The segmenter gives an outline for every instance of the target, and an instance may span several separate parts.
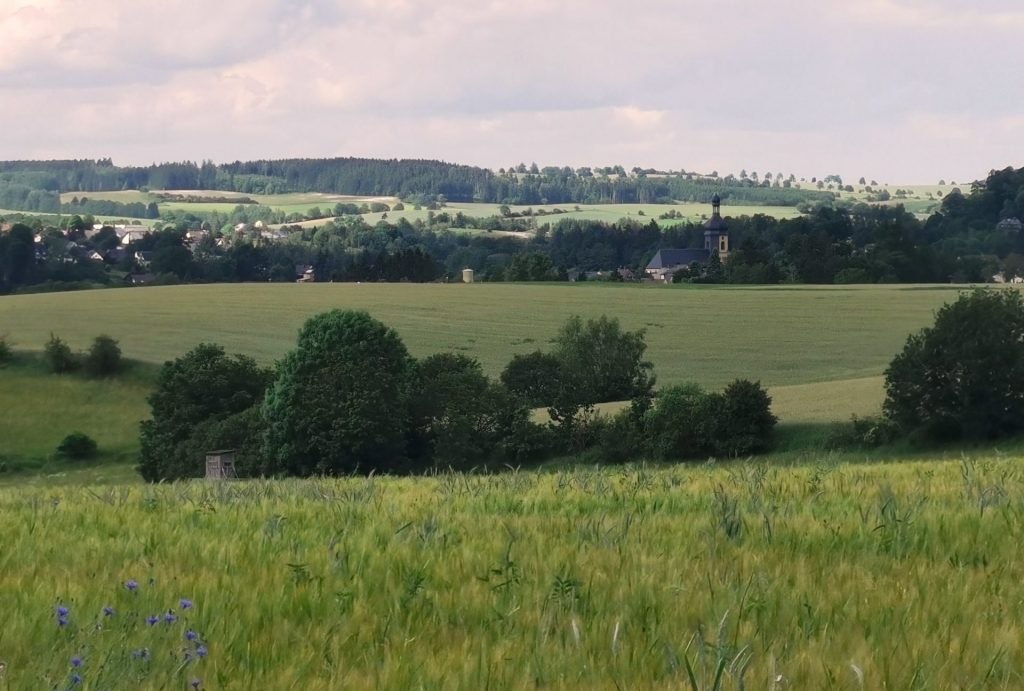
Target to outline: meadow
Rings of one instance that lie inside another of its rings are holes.
[[[104,461],[130,458],[137,446],[138,422],[148,416],[147,398],[156,364],[178,357],[200,342],[215,342],[269,365],[293,347],[299,326],[311,315],[334,308],[361,308],[396,329],[415,357],[451,350],[479,358],[487,374],[496,377],[513,354],[547,348],[568,315],[618,317],[626,329],[645,329],[649,355],[661,386],[693,381],[715,389],[738,377],[760,380],[770,388],[775,413],[792,436],[786,447],[827,433],[828,423],[877,413],[882,400],[882,372],[911,332],[930,323],[935,309],[958,294],[956,286],[734,287],[592,284],[228,284],[173,286],[0,297],[0,331],[17,351],[40,351],[52,331],[80,351],[102,332],[118,340],[125,356],[141,363],[135,376],[106,381],[45,374],[39,366],[0,368],[0,405],[19,414],[0,416],[0,459],[10,467],[50,468],[47,460],[65,435],[79,430],[98,440]]]
[[[793,468],[751,463],[506,473],[501,475],[180,484],[148,487],[0,487],[0,604],[1,689],[69,688],[76,674],[86,689],[206,688],[211,689],[570,689],[923,689],[940,688],[1015,689],[1024,685],[1024,652],[1019,645],[1024,602],[1019,543],[1024,531],[1024,472],[1016,460],[991,453],[974,458],[893,465],[847,465],[829,459]]]

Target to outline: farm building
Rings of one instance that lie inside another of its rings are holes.
[[[677,271],[687,269],[695,263],[705,266],[715,252],[724,261],[729,255],[729,242],[728,225],[720,214],[721,199],[716,193],[712,199],[712,216],[704,225],[704,247],[688,249],[664,249],[658,251],[647,266],[645,272],[648,277],[656,280],[669,282]]]

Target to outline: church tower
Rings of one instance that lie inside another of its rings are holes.
[[[710,254],[717,252],[721,260],[726,260],[729,253],[729,243],[728,226],[720,214],[721,199],[717,193],[711,199],[713,210],[712,216],[704,225],[704,248]]]

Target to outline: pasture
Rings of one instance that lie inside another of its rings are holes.
[[[592,284],[231,284],[172,286],[0,297],[0,330],[19,351],[39,351],[52,331],[76,350],[83,350],[102,332],[118,340],[126,357],[142,362],[136,375],[103,382],[45,374],[39,366],[0,368],[0,406],[17,414],[0,416],[0,455],[12,467],[49,468],[47,460],[64,436],[79,430],[97,439],[104,460],[130,459],[137,448],[138,422],[148,416],[146,402],[154,366],[177,357],[200,342],[215,342],[269,365],[293,347],[298,329],[309,316],[334,308],[362,308],[398,331],[414,356],[454,350],[478,358],[488,375],[496,377],[513,354],[546,348],[569,315],[618,317],[626,329],[646,329],[647,350],[661,385],[693,381],[715,389],[738,377],[760,380],[772,390],[773,409],[785,428],[817,427],[819,439],[826,423],[877,413],[883,397],[881,374],[910,333],[931,322],[934,310],[957,295],[958,287],[859,286],[843,287],[717,287]]]
[[[892,465],[850,465],[828,461],[796,467],[747,464],[573,470],[469,476],[182,484],[146,487],[0,487],[0,606],[5,615],[0,641],[4,689],[67,688],[76,674],[88,689],[185,689],[195,679],[208,689],[629,689],[841,689],[1020,688],[1024,681],[1024,653],[1019,645],[1024,598],[1018,545],[1024,530],[1024,472],[1017,461],[992,452],[982,457]]]

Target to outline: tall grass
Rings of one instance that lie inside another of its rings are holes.
[[[7,664],[0,690],[62,687],[77,672],[87,688],[185,688],[199,678],[203,688],[682,689],[1021,688],[1024,656],[1019,645],[1024,611],[1019,545],[1024,531],[1024,473],[1017,459],[995,455],[944,462],[865,465],[637,467],[476,476],[176,484],[146,487],[79,487],[0,489],[0,660]],[[179,619],[150,626],[145,619],[170,611]],[[189,629],[207,646],[208,655],[199,659]],[[56,607],[71,610],[62,626]],[[150,660],[131,656],[146,648]]]

